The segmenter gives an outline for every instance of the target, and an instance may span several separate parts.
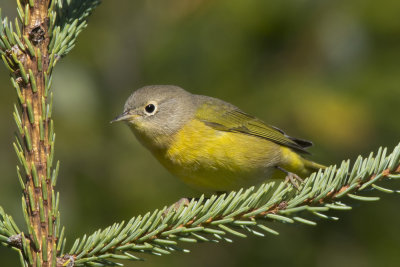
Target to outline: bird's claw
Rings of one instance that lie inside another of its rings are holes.
[[[285,181],[285,183],[290,182],[298,191],[300,187],[300,186],[303,182],[303,179],[302,179],[296,174],[288,171],[279,166],[277,166],[275,167],[286,174]]]
[[[303,179],[302,179],[297,175],[294,173],[288,172],[285,178],[285,183],[290,182],[298,191],[300,187],[300,186],[303,182]]]
[[[190,202],[191,201],[187,198],[182,198],[170,206],[163,212],[163,216],[166,217],[167,214],[172,211],[177,212],[179,209],[181,205],[188,206]]]

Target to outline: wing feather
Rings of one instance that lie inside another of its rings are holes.
[[[195,117],[210,127],[220,131],[235,132],[249,135],[265,139],[290,148],[303,153],[309,153],[304,149],[312,145],[310,141],[294,138],[287,135],[281,130],[273,126],[268,125],[259,119],[247,114],[236,107],[230,104],[218,99],[202,96],[198,96],[199,98],[198,108]]]

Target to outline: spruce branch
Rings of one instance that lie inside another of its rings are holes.
[[[84,1],[74,0],[57,0],[55,10],[50,16],[50,18],[54,23],[50,30],[52,38],[48,48],[53,51],[50,57],[50,62],[54,61],[55,64],[59,58],[65,56],[75,45],[77,37],[83,29],[87,27],[87,18],[96,7],[100,4],[101,0],[88,0]]]
[[[64,228],[61,229],[59,207],[59,193],[54,191],[59,167],[59,162],[54,166],[54,147],[55,141],[54,124],[52,118],[52,92],[50,91],[53,69],[58,60],[72,49],[79,34],[87,24],[86,19],[93,9],[99,4],[100,0],[88,0],[83,2],[76,0],[17,0],[17,6],[18,18],[10,22],[6,16],[3,20],[0,13],[0,55],[6,67],[10,72],[12,84],[16,91],[18,101],[13,114],[18,131],[14,147],[20,165],[17,168],[17,176],[23,192],[22,201],[22,209],[28,232],[22,233],[11,218],[0,208],[0,243],[17,249],[20,256],[22,266],[54,266],[62,264],[57,261],[57,255],[61,253],[65,245]]]
[[[11,72],[11,81],[17,93],[17,102],[13,114],[17,127],[17,136],[14,145],[18,160],[17,175],[22,191],[22,209],[28,232],[22,232],[11,217],[0,206],[0,243],[17,251],[22,266],[93,266],[120,265],[120,260],[141,260],[138,254],[164,255],[176,251],[189,252],[179,246],[185,243],[231,241],[230,236],[246,237],[248,233],[261,236],[279,233],[268,225],[271,221],[317,225],[309,216],[333,220],[338,219],[324,213],[330,210],[350,210],[351,206],[345,204],[340,200],[346,197],[362,201],[376,201],[380,198],[360,194],[371,189],[388,193],[399,192],[376,184],[382,180],[400,179],[400,143],[388,157],[384,148],[366,158],[359,157],[350,169],[350,161],[344,161],[339,168],[332,166],[308,177],[298,190],[289,184],[273,182],[227,194],[215,195],[208,199],[203,196],[173,209],[165,207],[142,216],[133,217],[128,223],[121,222],[77,239],[67,253],[66,248],[65,229],[61,225],[59,207],[59,194],[54,190],[60,163],[54,164],[54,150],[55,136],[52,115],[52,98],[51,85],[53,68],[61,57],[65,56],[74,46],[78,35],[87,25],[87,17],[100,2],[99,0],[17,0],[18,17],[14,22],[0,16],[0,55],[6,67]]]
[[[15,222],[11,216],[6,214],[1,206],[0,207],[0,241],[3,245],[8,246],[16,247],[17,248],[21,248],[21,243],[17,240],[21,238],[16,237],[21,234],[21,232]]]
[[[24,216],[28,230],[26,237],[21,236],[24,254],[22,265],[31,265],[39,263],[44,266],[49,266],[49,263],[55,262],[56,251],[52,251],[56,244],[57,238],[55,234],[50,235],[49,221],[53,222],[59,220],[59,213],[51,207],[55,206],[54,192],[49,173],[52,168],[55,135],[49,132],[53,132],[50,113],[51,99],[49,100],[46,88],[46,79],[51,73],[47,58],[49,40],[48,29],[49,25],[48,14],[49,0],[41,1],[17,1],[20,22],[16,19],[14,25],[5,18],[2,23],[1,39],[5,45],[0,46],[3,52],[2,58],[11,71],[11,81],[17,92],[18,104],[15,108],[14,117],[19,132],[14,147],[23,171],[17,166],[17,173],[23,192],[22,204]]]
[[[268,225],[272,221],[287,223],[300,223],[313,226],[317,223],[310,219],[310,215],[319,219],[337,220],[339,218],[324,214],[330,210],[349,210],[353,208],[341,201],[346,198],[362,201],[377,201],[379,197],[364,196],[360,193],[373,189],[387,193],[400,192],[377,185],[378,181],[400,179],[400,143],[390,155],[386,155],[387,149],[380,148],[376,154],[371,153],[367,158],[359,157],[350,169],[350,160],[343,161],[340,167],[332,166],[313,174],[307,178],[298,190],[291,185],[284,182],[275,182],[265,183],[260,186],[220,195],[214,195],[207,199],[201,196],[199,200],[192,200],[187,206],[183,203],[175,209],[165,208],[140,216],[134,217],[127,223],[123,222],[114,224],[103,230],[100,229],[89,236],[85,235],[75,241],[68,253],[63,256],[76,266],[96,266],[119,265],[118,260],[143,260],[138,254],[165,255],[175,251],[189,252],[178,246],[185,243],[232,241],[229,236],[245,237],[249,234],[264,236],[268,234],[280,234]]]

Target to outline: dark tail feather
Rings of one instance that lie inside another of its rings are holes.
[[[293,141],[301,147],[303,148],[307,148],[312,146],[314,144],[310,141],[309,141],[302,139],[296,138],[289,136],[287,136],[289,139]]]

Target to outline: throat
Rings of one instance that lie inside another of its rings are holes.
[[[166,135],[155,134],[149,135],[140,131],[134,127],[130,127],[130,128],[140,143],[149,150],[153,153],[161,153],[167,151],[170,145],[171,141],[170,142],[171,137],[169,137]]]

